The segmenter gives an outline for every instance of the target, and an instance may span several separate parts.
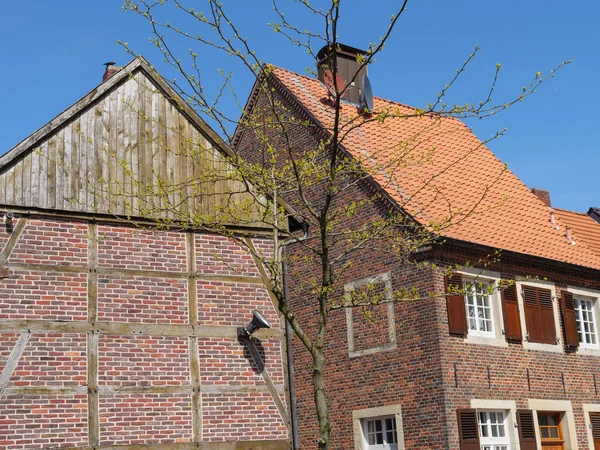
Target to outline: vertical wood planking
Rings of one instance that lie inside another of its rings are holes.
[[[130,155],[131,201],[131,212],[136,216],[139,207],[139,203],[137,195],[138,191],[138,185],[140,181],[139,162],[139,124],[140,102],[140,78],[141,74],[138,72],[128,81],[130,94],[130,104],[127,110],[130,123],[130,146],[131,150]]]
[[[138,79],[139,99],[138,139],[139,156],[138,160],[139,184],[137,191],[139,205],[142,211],[146,210],[146,191],[148,187],[149,180],[147,163],[148,159],[147,155],[148,151],[147,133],[148,127],[148,114],[147,107],[149,95],[150,83],[146,77],[140,74]]]
[[[65,180],[66,176],[64,146],[65,148],[65,137],[66,131],[64,127],[56,134],[56,155],[54,165],[56,172],[56,183],[54,193],[54,207],[60,210],[64,209],[63,198]]]
[[[124,119],[123,109],[124,107],[124,94],[125,86],[123,83],[114,94],[117,98],[117,106],[115,111],[117,126],[117,137],[115,142],[116,150],[116,176],[113,182],[115,185],[115,193],[117,200],[117,205],[116,214],[124,214],[125,210],[125,188],[124,184],[125,178],[123,163],[125,154]]]
[[[163,211],[170,206],[169,205],[167,193],[168,187],[168,182],[166,177],[167,173],[167,153],[166,149],[167,143],[167,125],[166,121],[167,107],[168,103],[162,92],[159,97],[159,155],[160,159],[159,172],[159,177],[161,188],[159,191],[159,195],[161,199],[161,211]]]
[[[56,209],[56,193],[58,180],[56,166],[57,162],[57,141],[60,135],[57,133],[48,140],[48,149],[46,159],[47,168],[45,177],[47,181],[46,198],[46,207],[50,209]]]
[[[157,89],[153,91],[152,98],[152,147],[151,145],[152,153],[152,192],[154,197],[150,206],[154,210],[159,210],[162,205],[159,189],[160,166],[161,162],[160,157],[161,148],[160,141],[160,126],[159,119],[160,121],[159,113],[160,109],[159,100],[161,96]]]
[[[23,205],[22,194],[22,177],[23,179],[22,170],[22,165],[18,164],[14,166],[13,186],[13,190],[14,202],[19,205]]]
[[[88,140],[90,137],[88,122],[89,117],[85,114],[80,117],[79,128],[80,128],[79,135],[79,156],[78,160],[79,164],[79,177],[78,186],[79,192],[76,193],[77,210],[88,210],[89,206],[88,197],[87,181],[88,163],[87,159],[88,147]]]
[[[78,204],[79,188],[79,177],[80,173],[79,162],[79,150],[80,144],[79,140],[80,136],[79,132],[80,126],[80,120],[76,118],[72,125],[71,132],[71,181],[70,198],[71,208],[76,208],[80,205]]]
[[[123,169],[124,203],[124,212],[126,215],[130,215],[132,211],[132,201],[131,197],[132,189],[132,177],[131,173],[132,161],[132,147],[131,143],[132,133],[131,107],[132,101],[132,85],[133,81],[131,79],[126,81],[123,86],[124,92],[124,99],[121,108],[121,112],[123,116],[124,139],[123,143],[124,151],[123,163],[124,167]]]
[[[110,178],[110,169],[111,159],[109,155],[110,143],[110,105],[111,97],[108,96],[103,99],[101,122],[102,126],[101,133],[101,137],[102,145],[100,155],[101,170],[100,172],[101,180],[97,181],[98,185],[97,187],[100,198],[100,202],[97,206],[98,210],[103,211],[110,211],[109,207],[110,189],[108,181]]]
[[[31,204],[36,205],[38,201],[39,195],[39,161],[40,157],[38,151],[34,150],[29,154],[31,161],[31,167],[30,190],[29,195]],[[7,201],[10,202],[10,197],[7,191]],[[7,188],[9,188],[9,183],[7,178]]]
[[[177,159],[176,172],[177,182],[179,186],[177,193],[178,197],[177,200],[181,214],[188,216],[187,215],[188,211],[187,204],[187,193],[186,184],[188,183],[186,169],[187,165],[186,162],[185,139],[185,126],[186,120],[177,110],[176,119],[177,117]]]
[[[38,175],[39,181],[38,201],[40,207],[44,208],[48,208],[47,200],[48,184],[48,152],[49,150],[48,141],[43,141],[40,145],[35,151],[38,153],[39,165]]]
[[[117,155],[117,150],[118,146],[117,137],[118,96],[118,89],[110,93],[107,98],[107,102],[109,114],[106,119],[108,128],[106,163],[108,167],[108,177],[104,184],[105,188],[105,194],[108,198],[107,207],[110,212],[116,213],[118,201],[116,194],[117,164],[118,166]]]
[[[73,129],[73,124],[71,123],[64,128],[64,158],[63,162],[65,171],[64,174],[65,177],[63,181],[62,201],[63,209],[67,209],[71,207],[72,194],[71,190],[72,186],[71,184],[74,177],[73,167],[72,169],[73,159],[72,137]]]
[[[175,174],[175,169],[176,147],[174,117],[176,112],[171,102],[166,101],[166,131],[167,135],[166,156],[167,165],[166,168],[166,179],[169,180],[168,185],[169,217],[173,219],[176,208],[176,202],[174,190],[177,182]]]

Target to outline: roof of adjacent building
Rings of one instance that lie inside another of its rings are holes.
[[[566,235],[566,227],[561,222],[564,213],[553,224],[549,208],[477,138],[467,126],[458,119],[441,115],[424,115],[413,107],[375,97],[373,114],[360,116],[356,105],[343,103],[341,113],[346,122],[361,125],[352,129],[342,141],[343,148],[370,168],[374,179],[400,207],[409,213],[422,224],[433,229],[440,226],[440,233],[443,237],[600,270],[600,260],[593,244],[582,239],[573,243]],[[305,111],[326,128],[333,122],[333,108],[324,85],[318,80],[273,66],[273,74]]]
[[[582,243],[586,245],[591,250],[600,258],[600,224],[597,222],[587,214],[576,212],[556,208],[556,214],[564,225],[570,228],[573,238],[577,244]]]

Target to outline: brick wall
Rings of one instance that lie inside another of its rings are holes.
[[[459,449],[455,409],[469,407],[472,399],[514,400],[518,408],[525,408],[529,399],[570,400],[573,404],[577,441],[588,443],[581,403],[600,404],[593,376],[600,382],[597,356],[524,349],[522,345],[510,344],[505,348],[469,343],[462,338],[449,335],[445,298],[397,302],[394,306],[396,349],[357,356],[349,356],[346,312],[337,311],[330,313],[326,343],[326,384],[332,422],[332,449],[353,449],[352,411],[389,405],[401,404],[405,449]],[[427,257],[440,266],[488,261],[487,270],[499,271],[504,278],[525,277],[547,279],[554,283],[558,292],[568,285],[600,291],[599,273],[513,255],[501,255],[498,262],[484,249],[456,247],[447,243]],[[339,302],[343,296],[342,285],[371,276],[389,273],[393,290],[415,287],[421,292],[444,292],[443,272],[431,266],[419,267],[394,260],[384,252],[372,248],[360,252],[340,264],[351,263],[342,275],[333,298]],[[313,282],[320,277],[319,261],[298,244],[289,247],[289,284],[293,311],[312,336],[316,328],[317,310]],[[312,387],[312,359],[297,338],[293,343],[301,448],[315,448],[317,426]],[[385,341],[386,316],[379,311],[369,320],[355,310],[352,319],[356,350],[366,350]],[[303,155],[318,147],[319,133],[316,127],[289,125],[289,138],[297,155]],[[236,148],[248,161],[262,162],[266,143],[249,130],[237,135]],[[382,217],[390,207],[381,202],[368,204],[342,225],[356,229],[371,219]],[[294,107],[290,98],[275,91],[275,101],[280,102],[286,123],[293,123],[292,117],[306,119],[301,110]],[[373,196],[367,184],[358,184],[340,197],[339,204]],[[254,108],[269,117],[265,98],[255,98]],[[319,206],[319,188],[316,183],[307,193],[309,200]],[[298,210],[305,213],[301,200],[291,192],[286,200]],[[269,143],[284,150],[280,135],[272,135]],[[531,383],[527,384],[527,369]],[[560,331],[564,343],[564,330]]]
[[[0,253],[12,239],[17,242],[5,266],[10,270],[10,278],[0,279],[0,371],[13,371],[8,384],[0,387],[0,448],[25,449],[62,447],[192,443],[197,435],[202,442],[279,440],[284,446],[287,439],[287,428],[263,377],[269,376],[285,406],[284,349],[278,315],[250,255],[232,240],[204,234],[189,235],[182,232],[142,229],[106,223],[95,225],[88,222],[34,217],[28,219],[21,236],[0,229]],[[274,329],[257,333],[257,342],[265,365],[256,364],[244,343],[236,338],[236,327],[248,325],[253,309],[261,310]],[[10,353],[24,336],[29,338],[19,359],[11,362]],[[261,238],[256,243],[267,252],[271,241]],[[194,268],[189,257],[194,257]]]

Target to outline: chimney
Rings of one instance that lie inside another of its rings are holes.
[[[115,62],[108,62],[103,64],[107,67],[106,68],[102,79],[103,82],[110,78],[111,77],[121,69],[123,67],[117,66],[116,67]]]
[[[325,83],[325,73],[328,68],[333,71],[333,67],[337,67],[337,71],[346,86],[354,80],[354,86],[349,86],[342,97],[343,99],[356,104],[360,103],[360,93],[362,90],[363,75],[367,74],[367,70],[366,66],[359,70],[360,64],[356,61],[357,55],[365,55],[367,52],[342,44],[338,44],[338,48],[334,58],[333,51],[326,45],[317,53],[317,60],[318,76],[319,80]]]
[[[547,207],[551,207],[551,204],[550,195],[549,191],[536,188],[532,188],[531,190],[533,194],[535,194]]]
[[[594,207],[590,207],[587,213],[589,216],[597,222],[600,223],[600,208]]]

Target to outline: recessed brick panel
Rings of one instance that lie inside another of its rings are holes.
[[[71,222],[50,220],[30,219],[27,224],[9,259],[7,264],[43,264],[77,266],[88,266],[88,225],[84,222]]]
[[[197,284],[198,300],[198,315],[199,325],[245,326],[251,321],[253,309],[258,309],[270,323],[272,327],[278,325],[278,317],[271,300],[265,288],[261,285],[248,284],[242,283],[208,282],[199,280]]]
[[[100,396],[100,445],[109,445],[143,444],[185,442],[191,442],[191,397],[187,396],[167,394],[120,394],[112,396]]]
[[[87,320],[87,273],[79,273],[39,272],[35,271],[12,270],[11,277],[0,281],[0,319],[76,320]]]
[[[185,385],[189,384],[189,351],[188,338],[170,337],[127,336],[103,335],[99,337],[99,385],[122,386],[162,386]]]
[[[211,235],[195,235],[196,257],[196,269],[200,274],[217,275],[256,276],[259,275],[251,255],[243,248],[232,240],[221,236]]]
[[[44,387],[49,386],[69,387],[86,385],[86,374],[87,367],[86,358],[86,334],[58,334],[32,333],[26,346],[13,373],[9,386],[21,387],[26,386]]]
[[[202,394],[203,426],[203,438],[210,441],[263,440],[283,440],[287,438],[286,427],[269,393],[233,393],[229,394]]]
[[[186,238],[184,233],[168,232],[164,231],[121,227],[98,226],[98,260],[99,266],[115,269],[153,270],[182,272],[186,271]]]
[[[201,385],[253,385],[264,386],[265,382],[260,373],[262,367],[266,368],[274,384],[279,385],[284,383],[282,362],[281,345],[280,341],[266,339],[262,341],[257,341],[256,345],[261,355],[263,367],[251,357],[250,349],[236,339],[218,338],[198,338],[200,365]]]
[[[0,403],[0,448],[9,450],[26,449],[44,449],[60,447],[86,447],[88,442],[87,419],[87,395],[60,396],[46,395],[42,396],[30,395],[9,395],[3,397]]]
[[[186,281],[182,279],[172,279],[122,276],[117,274],[105,274],[99,275],[98,284],[98,315],[100,320],[124,322],[180,324],[188,323],[187,294],[187,288]]]
[[[352,313],[354,348],[355,351],[365,350],[383,346],[391,343],[387,304],[381,304],[379,305],[373,305],[362,307],[353,308]]]

